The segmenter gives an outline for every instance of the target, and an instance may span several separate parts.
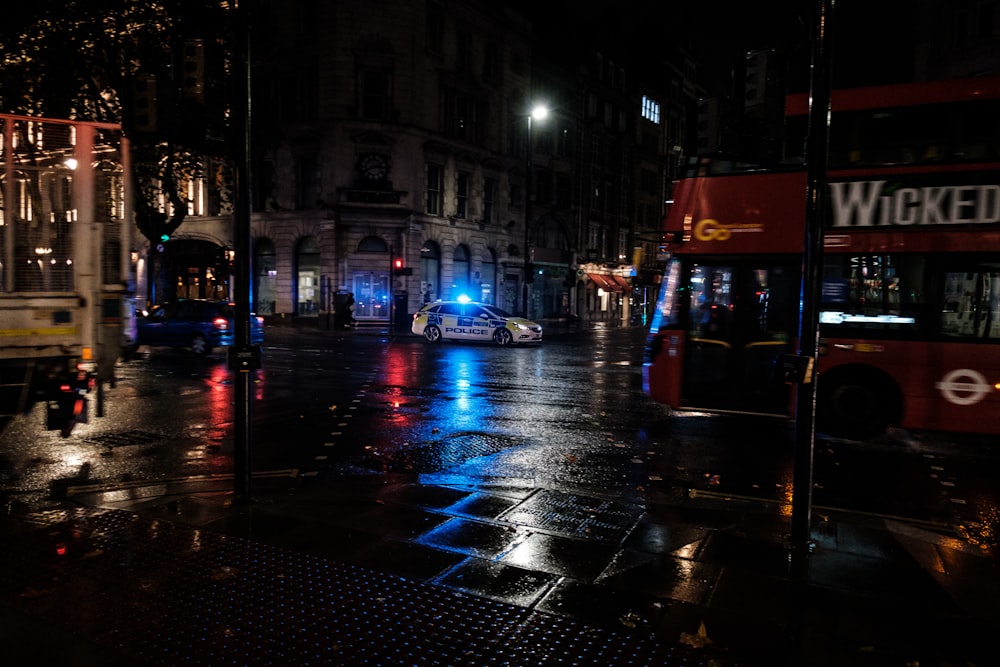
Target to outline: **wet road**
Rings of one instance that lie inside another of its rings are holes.
[[[271,328],[268,333],[263,368],[254,375],[252,451],[254,471],[295,470],[306,476],[341,470],[387,473],[430,483],[501,483],[636,498],[644,494],[749,498],[788,513],[792,490],[792,429],[788,423],[698,415],[672,416],[642,395],[639,376],[645,335],[640,329],[598,329],[550,338],[538,346],[507,348],[474,344],[427,345],[421,338],[375,332],[321,332]],[[15,420],[4,433],[0,447],[0,479],[6,494],[20,503],[38,503],[69,488],[231,473],[233,382],[222,353],[200,360],[182,351],[154,350],[120,366],[117,384],[106,392],[105,416],[78,427],[68,440],[41,429],[43,419],[39,411]],[[831,507],[933,525],[963,527],[973,539],[989,540],[996,525],[998,449],[988,438],[956,441],[938,435],[896,433],[863,443],[816,438],[813,502],[818,514]]]

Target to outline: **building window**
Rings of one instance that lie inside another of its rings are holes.
[[[296,315],[315,315],[319,308],[319,289],[320,247],[313,237],[306,237],[300,241],[296,255]]]
[[[556,204],[561,207],[570,207],[572,203],[572,180],[570,174],[556,173],[556,189],[555,193],[556,199]]]
[[[483,115],[479,101],[461,92],[451,90],[445,92],[443,113],[444,133],[451,137],[473,143],[481,143],[481,119]]]
[[[205,179],[199,176],[186,175],[179,179],[178,187],[178,191],[187,202],[187,214],[193,216],[202,216],[206,214],[205,205],[206,204]]]
[[[497,180],[486,177],[483,184],[483,200],[482,221],[485,223],[492,223],[494,220],[494,216],[497,187]]]
[[[361,70],[358,75],[359,95],[359,106],[361,118],[380,120],[389,120],[390,104],[390,76],[388,71],[379,69]]]
[[[556,142],[555,153],[561,157],[570,157],[572,149],[572,138],[570,129],[567,127],[559,127],[556,131],[555,136]]]
[[[254,311],[259,315],[274,315],[277,297],[277,274],[276,253],[274,243],[268,238],[257,240],[254,250],[253,275],[253,297]]]
[[[646,96],[643,96],[642,101],[642,117],[656,124],[660,124],[660,106],[657,102]]]
[[[534,179],[534,201],[546,204],[551,204],[553,200],[553,175],[551,170],[543,168],[537,168],[532,175]]]
[[[316,156],[302,156],[297,159],[296,164],[296,209],[301,210],[314,208],[319,198],[318,165]]]
[[[276,82],[274,90],[275,101],[281,121],[297,121],[314,119],[318,105],[316,92],[317,88],[317,79],[316,68],[311,64],[303,63],[296,74],[282,77]]]
[[[470,70],[472,65],[472,37],[466,29],[460,29],[456,35],[457,43],[456,68],[463,70]]]
[[[315,35],[321,22],[319,13],[317,0],[300,0],[299,9],[299,33],[305,35]]]
[[[462,295],[469,296],[470,286],[470,271],[471,265],[469,248],[465,244],[460,244],[455,247],[453,255],[452,268],[452,281],[450,293],[450,298],[455,299]]]
[[[427,9],[426,28],[426,48],[428,52],[435,54],[440,54],[442,49],[444,30],[444,15],[442,10],[437,4],[429,4]]]
[[[443,169],[440,165],[428,164],[426,167],[426,212],[432,215],[441,215],[443,204]]]
[[[439,298],[441,253],[438,244],[432,241],[425,241],[420,252],[420,267],[422,298],[422,303],[427,303]]]
[[[654,195],[659,193],[659,180],[658,173],[650,169],[644,168],[640,170],[640,186],[643,192]]]
[[[470,184],[470,174],[467,172],[458,172],[456,183],[456,217],[462,219],[467,218],[468,212],[469,186]]]
[[[501,49],[496,43],[490,43],[485,46],[484,54],[483,73],[483,79],[489,83],[499,83],[500,77]]]
[[[483,257],[481,266],[479,292],[480,292],[479,300],[484,303],[489,304],[496,304],[496,296],[495,289],[497,284],[496,265],[496,254],[493,249],[487,248]]]
[[[278,82],[278,92],[279,116],[282,121],[292,121],[297,120],[297,101],[298,97],[297,90],[297,81],[294,76],[284,76]]]

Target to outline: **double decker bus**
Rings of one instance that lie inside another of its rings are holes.
[[[1000,77],[978,77],[834,91],[831,98],[826,210],[822,215],[822,297],[818,308],[820,341],[817,357],[817,422],[819,430],[839,437],[868,438],[890,427],[988,434],[1000,434],[1000,121]],[[642,379],[646,395],[674,409],[794,416],[795,391],[774,372],[778,358],[797,352],[808,177],[793,149],[804,149],[808,110],[806,94],[786,98],[785,157],[781,166],[766,169],[707,163],[678,183],[664,225],[668,257],[647,343]]]

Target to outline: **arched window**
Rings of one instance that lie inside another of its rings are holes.
[[[254,312],[260,315],[274,314],[276,305],[276,288],[277,274],[275,245],[270,239],[262,238],[257,241],[254,248],[252,297],[251,301]]]
[[[368,236],[361,240],[358,245],[357,250],[359,252],[386,253],[388,252],[388,247],[384,239],[376,236]]]
[[[461,295],[470,296],[469,292],[470,286],[470,256],[469,249],[464,243],[456,246],[453,253],[451,294],[450,298],[454,299]]]
[[[299,242],[296,254],[296,278],[295,285],[296,302],[295,314],[300,315],[318,315],[319,305],[320,248],[314,237],[305,237]]]
[[[496,293],[498,281],[497,276],[496,254],[494,250],[490,249],[486,249],[481,268],[480,275],[480,284],[479,288],[480,294],[479,300],[484,303],[496,305],[497,293]]]
[[[420,271],[422,290],[422,302],[427,303],[440,298],[440,262],[441,254],[439,245],[432,241],[425,241],[421,248],[420,261]]]

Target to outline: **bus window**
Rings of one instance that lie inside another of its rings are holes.
[[[918,314],[924,311],[923,282],[926,271],[926,260],[923,256],[909,255],[832,255],[825,258],[822,292],[822,306],[819,324],[839,329],[858,328],[869,330],[915,330],[918,326]]]
[[[690,297],[691,327],[690,332],[693,338],[712,339],[728,342],[732,332],[732,319],[733,299],[732,288],[733,266],[710,266],[696,265],[691,269],[690,282]]]
[[[790,352],[798,324],[798,297],[800,272],[793,266],[782,263],[766,264],[744,261],[730,264],[694,263],[686,271],[687,289],[678,292],[685,305],[687,338],[684,349],[682,391],[686,397],[704,407],[743,411],[781,411],[787,407],[788,387],[776,378],[774,367],[779,356]]]
[[[681,261],[673,257],[668,263],[664,273],[664,278],[658,296],[656,306],[651,323],[651,331],[655,332],[664,329],[674,327],[678,324],[679,318],[677,298],[678,290],[682,289],[680,278],[681,272]]]
[[[1000,340],[1000,269],[982,267],[977,270],[969,272],[945,272],[944,293],[941,321],[941,333],[947,336]]]

